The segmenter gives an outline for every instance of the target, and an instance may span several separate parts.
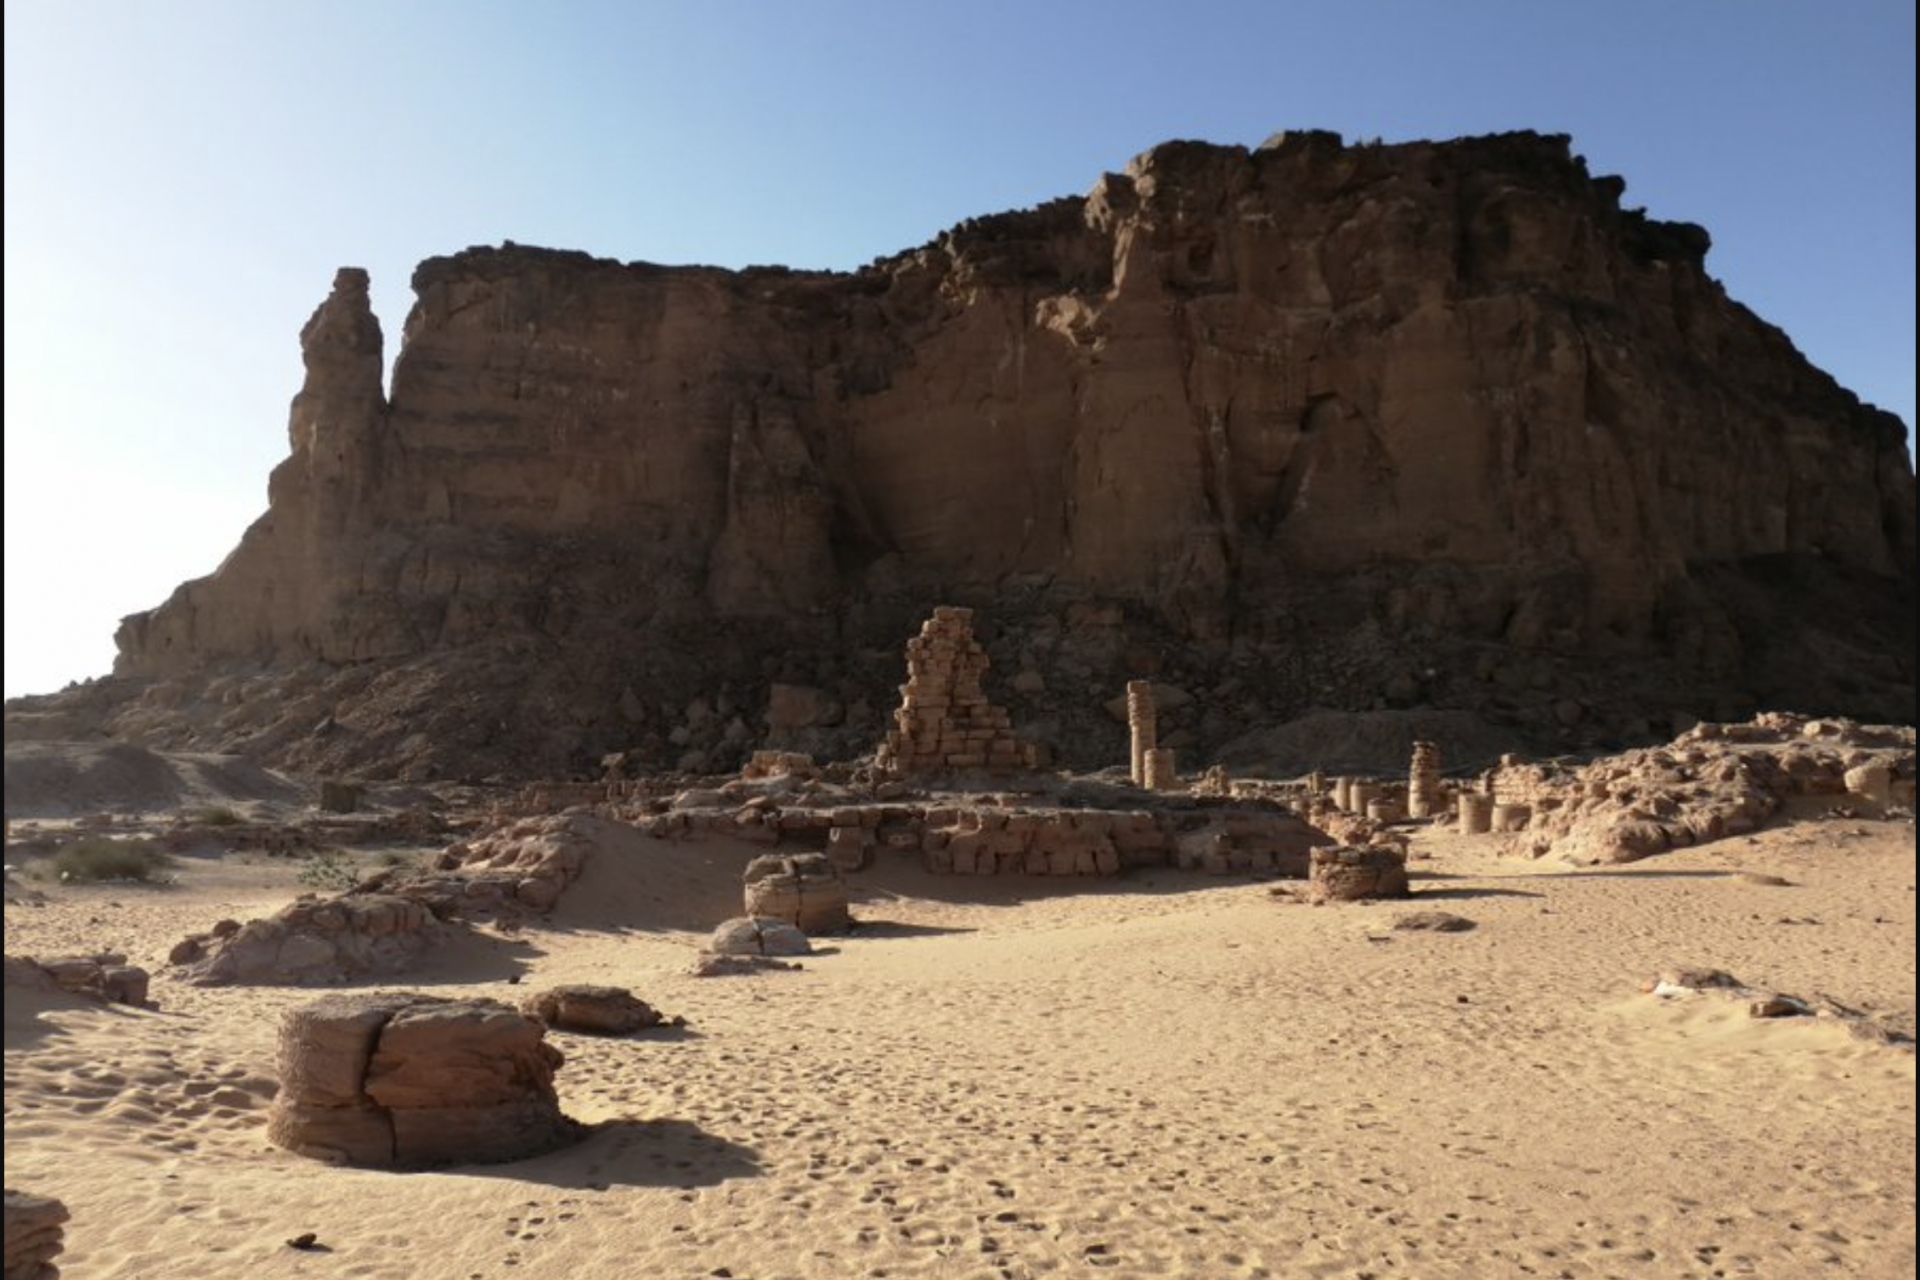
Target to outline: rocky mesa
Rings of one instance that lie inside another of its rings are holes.
[[[241,750],[290,766],[448,776],[573,771],[627,748],[662,767],[732,766],[755,744],[870,751],[899,678],[898,644],[936,602],[980,606],[996,697],[1057,760],[1117,759],[1107,702],[1132,678],[1162,682],[1187,759],[1257,750],[1259,732],[1311,711],[1425,713],[1488,725],[1488,741],[1571,746],[1628,741],[1689,715],[1730,720],[1767,706],[1907,721],[1914,698],[1915,485],[1903,424],[1840,387],[1706,273],[1707,232],[1622,206],[1623,180],[1590,174],[1564,136],[1525,133],[1386,146],[1294,131],[1253,149],[1177,141],[1153,148],[1082,196],[962,223],[929,244],[850,273],[659,266],[507,244],[422,262],[390,389],[364,271],[344,269],[300,336],[307,370],[265,513],[218,570],[122,625],[115,677],[9,709],[9,737],[83,722],[162,745]]]

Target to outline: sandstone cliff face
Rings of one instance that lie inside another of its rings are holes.
[[[444,769],[560,766],[685,729],[680,705],[698,693],[736,702],[750,738],[768,681],[821,684],[851,708],[840,745],[876,741],[900,642],[932,602],[980,603],[1004,623],[996,665],[1036,676],[1012,708],[1084,755],[1076,727],[1131,674],[1177,677],[1209,690],[1190,727],[1202,749],[1309,706],[1431,705],[1605,736],[1679,708],[1739,715],[1760,702],[1905,719],[1913,689],[1914,482],[1901,423],[1845,392],[1705,274],[1706,232],[1621,209],[1619,179],[1591,178],[1564,138],[1529,135],[1363,147],[1306,132],[1254,149],[1171,142],[1100,179],[1088,197],[964,223],[935,242],[850,275],[629,265],[512,245],[423,262],[389,396],[363,272],[346,269],[301,336],[308,370],[266,513],[220,570],[122,626],[118,690],[203,681],[212,673],[301,671],[279,720],[162,716],[150,687],[139,725],[338,764],[437,758]]]

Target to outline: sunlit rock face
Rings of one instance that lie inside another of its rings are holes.
[[[117,690],[145,701],[124,724],[161,738],[185,732],[175,706],[219,673],[277,674],[283,711],[196,720],[200,737],[297,762],[551,769],[652,740],[670,764],[689,698],[721,697],[754,740],[770,681],[824,687],[850,711],[821,750],[877,741],[903,638],[935,602],[969,603],[993,620],[996,670],[1037,676],[1008,702],[1068,759],[1110,755],[1098,706],[1132,677],[1167,679],[1202,692],[1184,727],[1202,754],[1309,708],[1468,710],[1525,738],[1626,737],[1677,712],[1731,718],[1763,704],[1907,719],[1913,698],[1914,484],[1902,423],[1844,391],[1704,272],[1707,232],[1621,208],[1622,180],[1591,177],[1564,137],[1514,134],[1449,142],[1351,146],[1314,132],[1279,135],[1258,149],[1168,142],[1074,198],[963,223],[934,242],[851,274],[652,266],[510,245],[425,261],[389,391],[364,272],[346,268],[301,335],[307,369],[266,513],[217,572],[122,625]]]

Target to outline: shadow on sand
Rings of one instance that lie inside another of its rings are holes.
[[[1458,885],[1445,887],[1430,887],[1416,882],[1409,900],[1414,901],[1483,899],[1500,897],[1537,899],[1546,897],[1543,893],[1514,889]]]
[[[612,1186],[695,1188],[714,1186],[732,1179],[759,1175],[763,1171],[757,1150],[707,1132],[694,1123],[674,1119],[622,1120],[594,1124],[582,1141],[549,1154],[507,1164],[463,1166],[449,1171],[469,1176],[504,1178],[570,1189],[605,1190]]]
[[[940,926],[864,916],[857,917],[852,930],[845,936],[855,940],[869,938],[906,938],[974,933],[979,931],[972,927]]]

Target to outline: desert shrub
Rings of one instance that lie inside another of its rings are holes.
[[[349,889],[362,879],[361,870],[342,850],[335,848],[321,850],[302,859],[302,866],[297,878],[301,884],[316,888],[338,891]]]
[[[238,825],[244,822],[244,818],[232,807],[221,805],[210,805],[189,810],[185,815],[189,821],[197,825],[211,827],[224,827]]]
[[[118,881],[153,882],[175,863],[171,857],[149,840],[87,836],[67,844],[57,850],[49,867],[52,877],[64,882],[93,882]]]

